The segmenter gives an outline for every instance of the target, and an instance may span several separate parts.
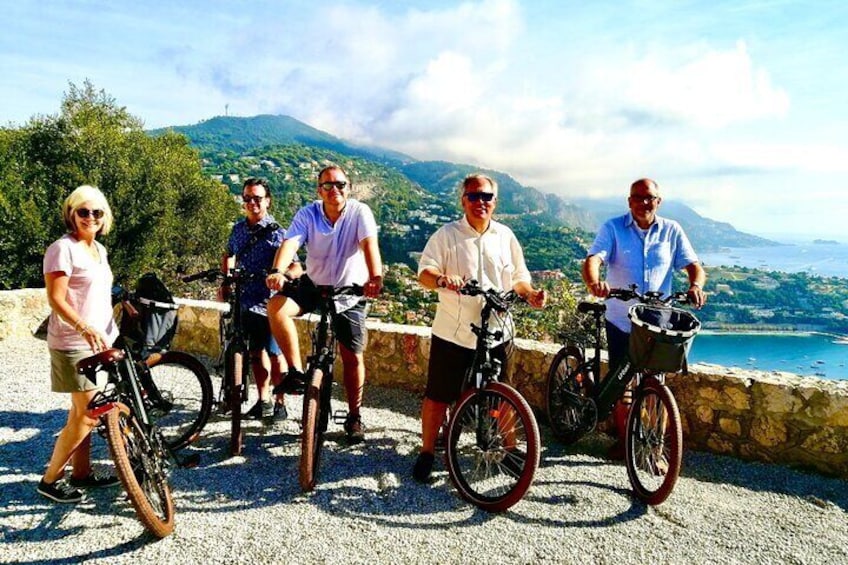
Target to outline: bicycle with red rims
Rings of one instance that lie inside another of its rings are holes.
[[[315,286],[319,296],[317,311],[319,315],[319,320],[312,333],[312,353],[307,358],[305,377],[306,388],[304,392],[302,420],[301,451],[299,463],[299,482],[303,492],[312,491],[317,483],[325,432],[327,432],[330,416],[336,424],[343,424],[348,413],[343,410],[332,412],[331,402],[336,345],[336,340],[332,327],[331,321],[335,311],[334,298],[342,295],[363,296],[365,290],[359,284],[345,287]]]
[[[505,511],[519,501],[530,488],[539,464],[540,444],[538,425],[529,405],[519,392],[509,385],[499,381],[502,363],[491,355],[491,350],[504,339],[504,328],[490,329],[490,320],[508,318],[510,309],[520,298],[514,291],[502,292],[493,289],[483,290],[476,281],[470,280],[459,290],[464,295],[482,297],[484,301],[480,326],[472,325],[472,330],[477,338],[473,364],[466,376],[464,391],[452,409],[445,430],[445,455],[449,477],[463,499],[487,511],[494,512]]]
[[[701,324],[691,312],[673,307],[673,303],[686,303],[686,293],[676,293],[664,298],[657,292],[636,293],[634,284],[630,289],[612,289],[609,298],[625,301],[637,300],[628,313],[632,325],[628,355],[619,365],[610,368],[605,378],[601,381],[601,335],[606,307],[604,303],[584,302],[578,303],[578,311],[593,316],[593,356],[586,360],[584,344],[568,343],[556,354],[548,373],[546,385],[546,406],[548,419],[555,438],[565,443],[573,443],[610,415],[616,402],[624,396],[629,384],[633,380],[632,402],[627,416],[625,439],[625,463],[629,479],[636,497],[648,504],[655,505],[664,502],[672,492],[680,473],[682,462],[682,426],[678,407],[672,392],[665,384],[665,374],[685,371],[687,352]]]

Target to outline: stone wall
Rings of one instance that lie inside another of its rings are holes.
[[[678,400],[684,427],[684,443],[686,448],[736,456],[742,458],[791,465],[848,478],[848,381],[831,381],[782,373],[765,373],[703,364],[690,367],[690,375],[670,375],[667,382]],[[369,348],[365,357],[369,383],[401,388],[420,394],[425,386],[430,336],[429,328],[369,322]],[[511,380],[539,414],[543,414],[545,375],[558,346],[518,339],[511,363]],[[181,300],[179,329],[173,347],[213,357],[218,354],[218,325],[222,304]],[[49,311],[43,288],[0,292],[0,341],[30,334]],[[315,320],[309,318],[297,321],[304,355],[309,352],[309,332]]]

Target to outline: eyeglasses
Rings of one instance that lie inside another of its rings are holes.
[[[345,189],[348,185],[348,182],[344,181],[328,181],[319,184],[319,187],[324,190],[330,192],[334,187],[341,191]]]
[[[652,204],[661,198],[658,196],[630,196],[629,199],[631,202],[640,203],[646,205]]]
[[[488,203],[494,200],[495,194],[491,192],[471,192],[469,193],[464,193],[463,196],[467,198],[471,202],[477,202],[481,200]]]
[[[242,199],[245,204],[252,203],[259,204],[262,200],[266,198],[268,196],[243,196]]]
[[[95,220],[100,220],[105,214],[104,210],[99,209],[95,209],[91,210],[84,208],[77,208],[75,212],[81,218],[89,218],[91,215]]]

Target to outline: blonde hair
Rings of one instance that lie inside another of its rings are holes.
[[[106,235],[110,232],[113,222],[113,215],[110,207],[104,195],[98,188],[88,185],[83,185],[78,187],[65,199],[62,209],[62,214],[65,225],[70,233],[75,232],[77,228],[74,219],[75,212],[83,204],[87,202],[93,203],[96,208],[104,211],[101,228],[98,230],[98,234]]]

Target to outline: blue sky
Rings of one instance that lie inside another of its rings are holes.
[[[34,115],[56,113],[68,83],[90,79],[151,128],[194,123],[218,115],[287,114],[342,138],[389,147],[417,158],[469,163],[510,173],[521,182],[565,197],[626,196],[630,181],[646,175],[658,180],[665,198],[682,200],[703,214],[746,231],[788,239],[803,236],[836,238],[848,243],[848,102],[848,1],[773,1],[607,2],[486,0],[463,2],[430,1],[128,2],[20,0],[0,5],[4,27],[0,42],[0,123],[21,125]]]

